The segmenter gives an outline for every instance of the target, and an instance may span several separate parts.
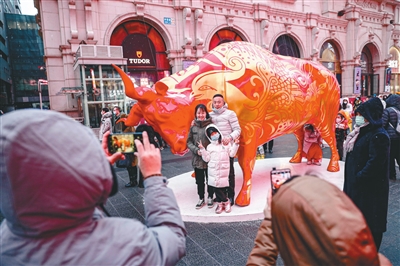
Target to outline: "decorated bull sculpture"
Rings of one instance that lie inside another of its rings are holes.
[[[238,206],[250,205],[251,177],[255,162],[256,149],[260,145],[284,134],[294,133],[298,142],[298,150],[289,162],[300,163],[302,159],[303,137],[303,124],[313,124],[319,131],[331,150],[331,157],[327,170],[334,172],[339,171],[339,156],[336,149],[334,122],[337,114],[339,102],[339,87],[334,75],[320,64],[295,58],[277,55],[248,42],[230,42],[218,46],[188,68],[158,81],[153,88],[139,87],[135,88],[129,76],[115,66],[122,78],[125,85],[126,95],[137,100],[125,122],[128,126],[137,125],[142,116],[158,132],[170,146],[173,153],[183,155],[187,150],[186,141],[191,124],[194,118],[194,107],[201,102],[211,109],[212,97],[218,93],[223,95],[230,109],[236,111],[242,131],[240,139],[240,147],[237,155],[239,164],[243,172],[243,185],[235,201]]]

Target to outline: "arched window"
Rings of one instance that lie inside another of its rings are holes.
[[[400,61],[400,51],[397,47],[393,46],[388,50],[391,56],[391,57],[389,61],[389,67],[385,72],[385,84],[386,86],[390,86],[390,93],[395,93],[400,94],[400,67],[399,69]]]
[[[281,35],[274,43],[272,52],[276,54],[295,57],[300,59],[300,52],[298,47],[294,40],[288,35]]]
[[[378,82],[374,79],[378,79],[378,74],[374,75],[373,73],[373,69],[372,54],[370,50],[367,46],[364,46],[364,47],[362,51],[360,60],[361,68],[361,94],[364,96],[371,96],[378,93]]]
[[[235,32],[228,29],[221,29],[213,35],[210,41],[209,50],[209,51],[213,49],[217,46],[223,43],[234,41],[243,41],[243,38],[240,36]]]
[[[123,56],[128,59],[127,65],[129,73],[136,81],[141,83],[140,86],[148,82],[149,87],[150,86],[165,76],[167,71],[170,72],[170,67],[166,52],[166,45],[161,35],[155,28],[143,21],[133,21],[124,22],[115,28],[111,36],[110,45],[117,45],[123,47]]]
[[[320,50],[320,61],[322,65],[323,65],[329,70],[334,73],[339,84],[341,87],[342,83],[341,76],[342,72],[340,64],[340,55],[335,44],[329,41],[326,41],[322,46]]]

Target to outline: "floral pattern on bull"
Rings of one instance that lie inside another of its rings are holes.
[[[127,96],[139,101],[133,106],[125,123],[130,126],[136,125],[143,116],[164,139],[170,146],[173,153],[182,155],[187,151],[186,140],[191,123],[194,118],[194,107],[201,102],[211,109],[212,97],[217,93],[223,94],[229,108],[236,112],[242,129],[238,154],[238,161],[243,173],[243,184],[236,200],[236,205],[245,206],[250,205],[251,177],[255,162],[256,149],[260,145],[282,135],[293,133],[298,141],[298,149],[289,162],[301,163],[304,133],[303,126],[308,123],[312,124],[320,131],[323,138],[331,149],[332,153],[327,170],[334,172],[339,171],[338,156],[334,131],[334,123],[339,105],[339,87],[334,75],[320,64],[300,59],[277,55],[248,42],[229,42],[217,47],[187,69],[176,73],[157,82],[153,88],[135,87],[127,74],[114,65],[123,79]]]

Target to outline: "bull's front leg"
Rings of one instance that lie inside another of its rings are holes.
[[[294,134],[297,140],[298,144],[298,148],[294,156],[291,158],[290,163],[300,163],[302,159],[303,147],[304,134],[303,127],[301,127],[295,131]]]
[[[243,173],[243,182],[242,187],[235,201],[236,205],[241,206],[248,206],[250,203],[250,196],[252,184],[251,180],[252,174],[254,168],[256,157],[255,159],[256,151],[257,147],[255,143],[251,143],[246,145],[241,145],[238,152],[238,161]]]

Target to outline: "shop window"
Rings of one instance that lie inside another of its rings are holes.
[[[286,35],[281,35],[274,43],[272,52],[276,54],[293,57],[300,58],[300,52],[298,46],[294,40],[290,36]]]
[[[385,85],[389,86],[389,89],[390,93],[396,93],[400,94],[400,67],[399,69],[400,61],[399,63],[400,57],[400,51],[397,47],[393,46],[392,46],[389,51],[391,57],[389,61],[389,67],[386,71],[386,80]]]
[[[233,31],[228,29],[221,29],[213,35],[210,41],[209,50],[211,50],[215,48],[217,46],[223,43],[234,41],[243,41],[243,38]]]
[[[366,47],[364,47],[361,54],[360,62],[362,75],[361,90],[361,95],[364,96],[371,96],[373,95],[373,91],[377,90],[372,87],[374,87],[374,83],[372,81],[372,56],[370,50]]]
[[[338,82],[340,86],[342,85],[341,76],[342,70],[341,70],[339,53],[335,44],[328,41],[322,45],[320,52],[320,61],[322,65],[323,65],[329,70],[334,73]]]

